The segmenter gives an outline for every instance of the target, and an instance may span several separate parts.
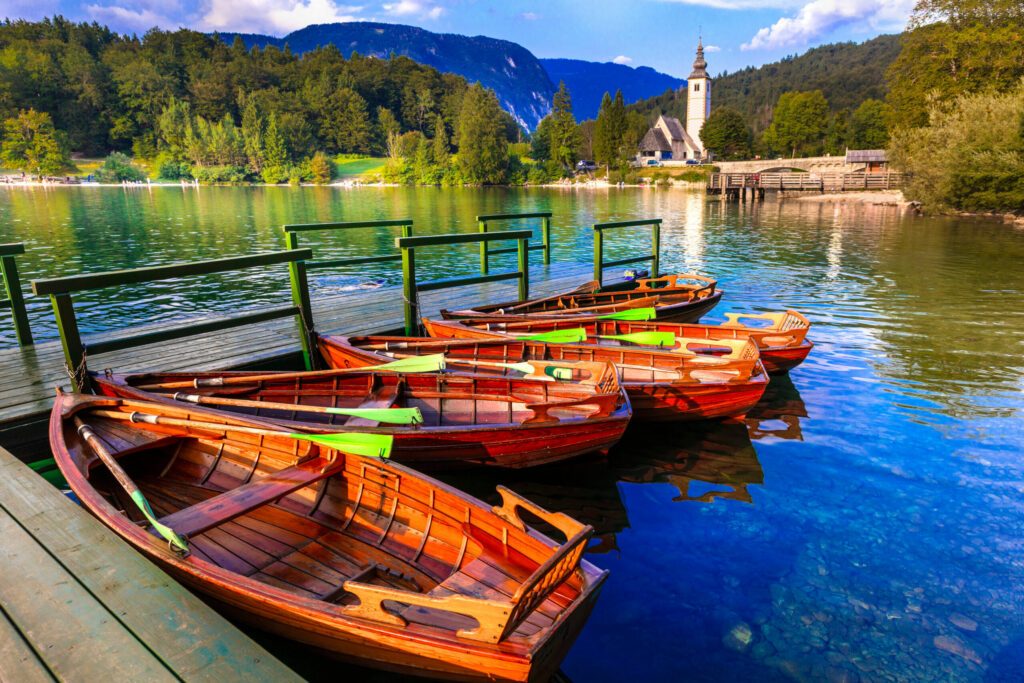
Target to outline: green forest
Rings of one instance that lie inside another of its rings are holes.
[[[384,60],[353,54],[346,57],[331,45],[297,56],[285,48],[246,49],[239,39],[228,46],[217,37],[186,30],[171,32],[153,30],[140,37],[119,35],[99,25],[74,23],[57,17],[39,22],[7,21],[0,25],[0,120],[4,121],[0,165],[38,175],[57,175],[73,169],[72,154],[88,157],[110,156],[97,173],[102,179],[131,180],[140,174],[129,156],[150,162],[156,176],[169,180],[188,178],[211,182],[324,180],[331,172],[331,159],[340,154],[390,156],[390,173],[403,174],[401,151],[418,148],[420,140],[430,140],[431,156],[443,160],[460,147],[483,151],[470,156],[484,168],[463,160],[440,170],[453,182],[504,181],[508,145],[524,134],[491,94],[455,75],[441,73],[400,56]],[[502,158],[497,172],[492,157]]]

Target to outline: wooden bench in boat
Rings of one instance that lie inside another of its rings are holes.
[[[358,405],[357,408],[362,409],[387,409],[393,407],[397,401],[400,387],[396,385],[380,387],[374,393],[372,397]],[[380,422],[366,418],[353,416],[346,420],[345,426],[359,426],[374,427],[379,426]]]
[[[318,481],[333,475],[344,468],[344,458],[330,460],[323,457],[313,457],[290,467],[274,472],[162,518],[160,522],[179,534],[187,536],[196,535],[236,518]]]

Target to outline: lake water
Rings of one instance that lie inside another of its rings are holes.
[[[588,557],[612,573],[591,619],[562,668],[572,681],[786,680],[817,681],[1020,681],[1024,673],[1024,230],[992,222],[902,216],[893,209],[804,204],[725,205],[685,191],[206,188],[0,190],[0,241],[26,241],[30,253],[18,261],[27,278],[280,249],[282,223],[412,216],[419,234],[474,230],[477,212],[551,209],[555,215],[555,260],[589,261],[593,221],[655,216],[663,217],[663,270],[695,270],[717,276],[727,296],[717,311],[799,309],[813,321],[814,352],[789,378],[774,379],[764,401],[743,423],[638,430],[606,460],[587,460],[534,472],[463,474],[446,478],[484,497],[499,482],[596,526],[600,537]],[[173,282],[156,289],[109,292],[86,301],[82,325],[94,331],[153,314],[186,315],[201,309],[226,309],[282,296],[279,273],[233,282],[208,278],[201,287]],[[344,670],[270,641],[274,650],[311,679],[387,680],[385,676]],[[319,277],[313,284],[319,293],[398,282],[393,267]],[[434,273],[474,272],[472,252],[443,252],[422,261]],[[348,246],[325,239],[319,253],[367,253],[390,243],[389,236],[364,233]],[[646,252],[646,238],[616,236],[608,258]],[[31,301],[34,329],[40,337],[54,336],[46,301]]]

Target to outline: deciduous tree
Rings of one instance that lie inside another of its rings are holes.
[[[731,107],[719,107],[712,112],[703,125],[700,132],[700,138],[705,148],[721,158],[726,159],[736,159],[748,157],[751,152],[751,133],[741,114]]]
[[[20,111],[17,116],[5,120],[3,127],[2,147],[0,145],[0,159],[4,166],[25,171],[38,176],[58,174],[71,166],[68,154],[53,124],[49,114],[31,109]]]

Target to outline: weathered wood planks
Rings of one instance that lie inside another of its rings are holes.
[[[301,680],[263,649],[136,552],[4,450],[0,450],[0,563],[4,569],[0,574],[0,680],[23,681],[78,680],[259,680],[288,681]]]

